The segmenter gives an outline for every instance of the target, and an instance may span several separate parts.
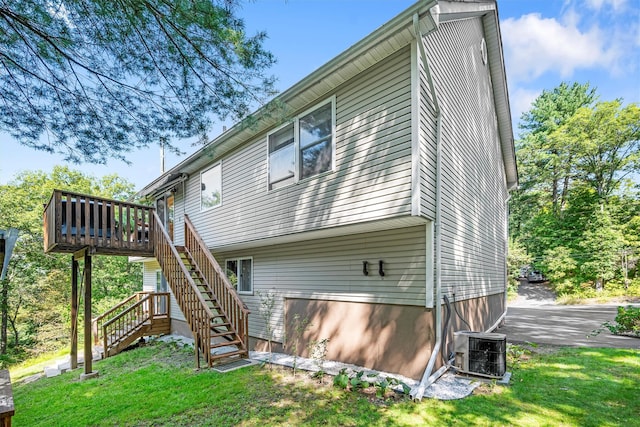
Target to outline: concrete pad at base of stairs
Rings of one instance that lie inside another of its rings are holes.
[[[99,376],[99,372],[98,371],[94,371],[89,373],[84,373],[80,375],[80,379],[83,380],[85,380],[97,377]]]

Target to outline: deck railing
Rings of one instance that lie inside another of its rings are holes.
[[[152,207],[59,190],[55,190],[44,211],[44,244],[45,252],[62,252],[71,253],[88,246],[94,248],[96,253],[123,255],[149,255],[153,253],[153,224],[151,217],[153,211]]]
[[[169,284],[190,328],[196,342],[196,359],[199,367],[199,351],[204,354],[206,362],[210,367],[212,362],[210,349],[211,337],[211,325],[213,318],[213,313],[206,303],[168,235],[157,214],[153,212],[155,251],[155,255]]]
[[[92,326],[94,341],[95,345],[102,344],[106,355],[108,348],[134,332],[142,326],[149,322],[150,327],[154,319],[161,318],[168,319],[169,313],[169,293],[141,292],[137,293],[125,299],[104,313],[92,320]]]
[[[191,255],[201,271],[205,279],[206,284],[217,298],[222,310],[244,344],[248,346],[248,318],[250,311],[241,299],[216,260],[211,253],[186,214],[184,215],[185,227],[185,247]]]

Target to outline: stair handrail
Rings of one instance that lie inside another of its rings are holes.
[[[146,296],[138,301],[134,304],[129,307],[103,324],[103,329],[104,331],[107,327],[116,322],[123,317],[124,317],[130,312],[150,299],[150,295],[146,295]],[[152,318],[147,310],[147,315],[143,318],[146,320]]]
[[[180,257],[157,213],[154,210],[153,214],[154,228],[153,226],[154,239],[154,254],[166,275],[168,269],[164,264],[165,260],[159,252],[162,246],[168,247],[173,258],[179,267],[179,271],[175,272],[182,275],[182,280],[186,281],[187,285],[186,289],[191,290],[191,299],[195,298],[198,304],[196,308],[204,313],[204,318],[197,316],[197,310],[186,310],[182,305],[184,295],[174,289],[174,295],[178,303],[181,307],[187,321],[197,341],[195,347],[196,351],[202,350],[209,365],[211,361],[211,353],[209,347],[211,339],[211,332],[210,327],[213,317],[213,313],[200,293],[194,281]],[[169,285],[173,288],[173,277],[167,277]],[[199,358],[197,355],[196,359],[199,367]]]
[[[151,319],[153,315],[151,306],[146,310],[142,310],[142,317],[134,316],[132,320],[136,321],[136,323],[123,321],[131,312],[139,311],[139,307],[143,306],[146,302],[150,302],[151,296],[148,294],[141,299],[140,299],[134,304],[128,307],[117,315],[102,324],[103,351],[106,356],[109,352],[109,344],[113,345],[136,330],[147,321]],[[116,325],[115,332],[108,331],[111,325]],[[108,336],[112,336],[111,344],[109,343]]]
[[[250,311],[247,306],[242,300],[217,261],[208,249],[205,243],[195,229],[187,214],[184,214],[185,226],[189,227],[189,230],[199,245],[204,255],[214,267],[216,271],[219,275],[229,292],[240,307],[244,314],[249,315]]]
[[[242,300],[217,261],[213,256],[205,243],[190,220],[187,214],[184,214],[185,232],[185,246],[191,255],[199,258],[198,254],[202,254],[209,266],[212,266],[217,277],[208,277],[208,271],[203,265],[199,265],[200,269],[204,275],[208,286],[214,286],[217,288],[212,290],[217,298],[222,310],[227,316],[236,332],[246,348],[248,343],[248,316],[251,312]],[[214,284],[222,282],[222,290]],[[189,244],[191,239],[195,242],[193,246]],[[198,259],[196,257],[196,263],[199,264]],[[222,291],[222,296],[218,291]]]
[[[134,299],[140,300],[140,295],[147,295],[150,293],[147,291],[139,291],[141,292],[136,292],[132,295],[126,298],[108,310],[96,317],[92,319],[92,329],[94,340],[94,344],[98,344],[100,335],[99,334],[103,329],[104,324],[103,320],[129,303]]]

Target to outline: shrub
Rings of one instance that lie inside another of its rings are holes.
[[[605,322],[604,327],[608,329],[611,333],[616,335],[625,334],[640,336],[640,307],[626,306],[628,307],[619,306],[617,310],[617,314],[615,319],[615,323]]]

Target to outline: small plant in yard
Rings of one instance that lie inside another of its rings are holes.
[[[356,373],[356,375],[350,380],[350,384],[353,390],[354,389],[362,389],[370,387],[371,383],[365,379],[363,379],[363,377],[364,371],[360,371]]]
[[[293,354],[293,376],[295,377],[297,368],[298,348],[299,343],[304,333],[312,325],[307,317],[301,318],[300,314],[295,314],[293,321],[294,322],[293,329],[293,338],[290,349]]]
[[[333,381],[333,385],[340,388],[345,389],[349,386],[349,378],[346,372],[346,369],[341,369],[338,374],[338,375],[335,376]]]
[[[275,301],[275,293],[272,291],[263,292],[259,291],[257,293],[260,299],[260,305],[259,312],[265,323],[265,331],[268,343],[269,359],[269,365],[272,369],[272,344],[274,331],[272,321],[274,313]]]
[[[374,387],[376,392],[376,396],[384,398],[387,393],[392,387],[399,392],[403,394],[408,395],[410,391],[410,387],[406,384],[394,378],[389,378],[385,377],[379,378],[377,374],[373,373],[373,374],[364,375],[365,371],[358,371],[350,378],[345,369],[341,369],[338,375],[335,376],[333,382],[334,386],[345,390],[356,391],[369,389],[370,387]]]
[[[390,385],[387,379],[388,378],[383,378],[378,382],[376,384],[376,395],[379,397],[384,397]]]
[[[512,367],[515,368],[520,364],[524,356],[530,353],[527,349],[521,346],[516,344],[508,343],[507,346],[507,364]]]
[[[309,343],[309,348],[310,354],[315,364],[318,369],[312,376],[318,379],[322,384],[323,378],[326,373],[324,370],[324,363],[326,359],[328,348],[329,338],[324,338],[320,340],[315,340]]]

